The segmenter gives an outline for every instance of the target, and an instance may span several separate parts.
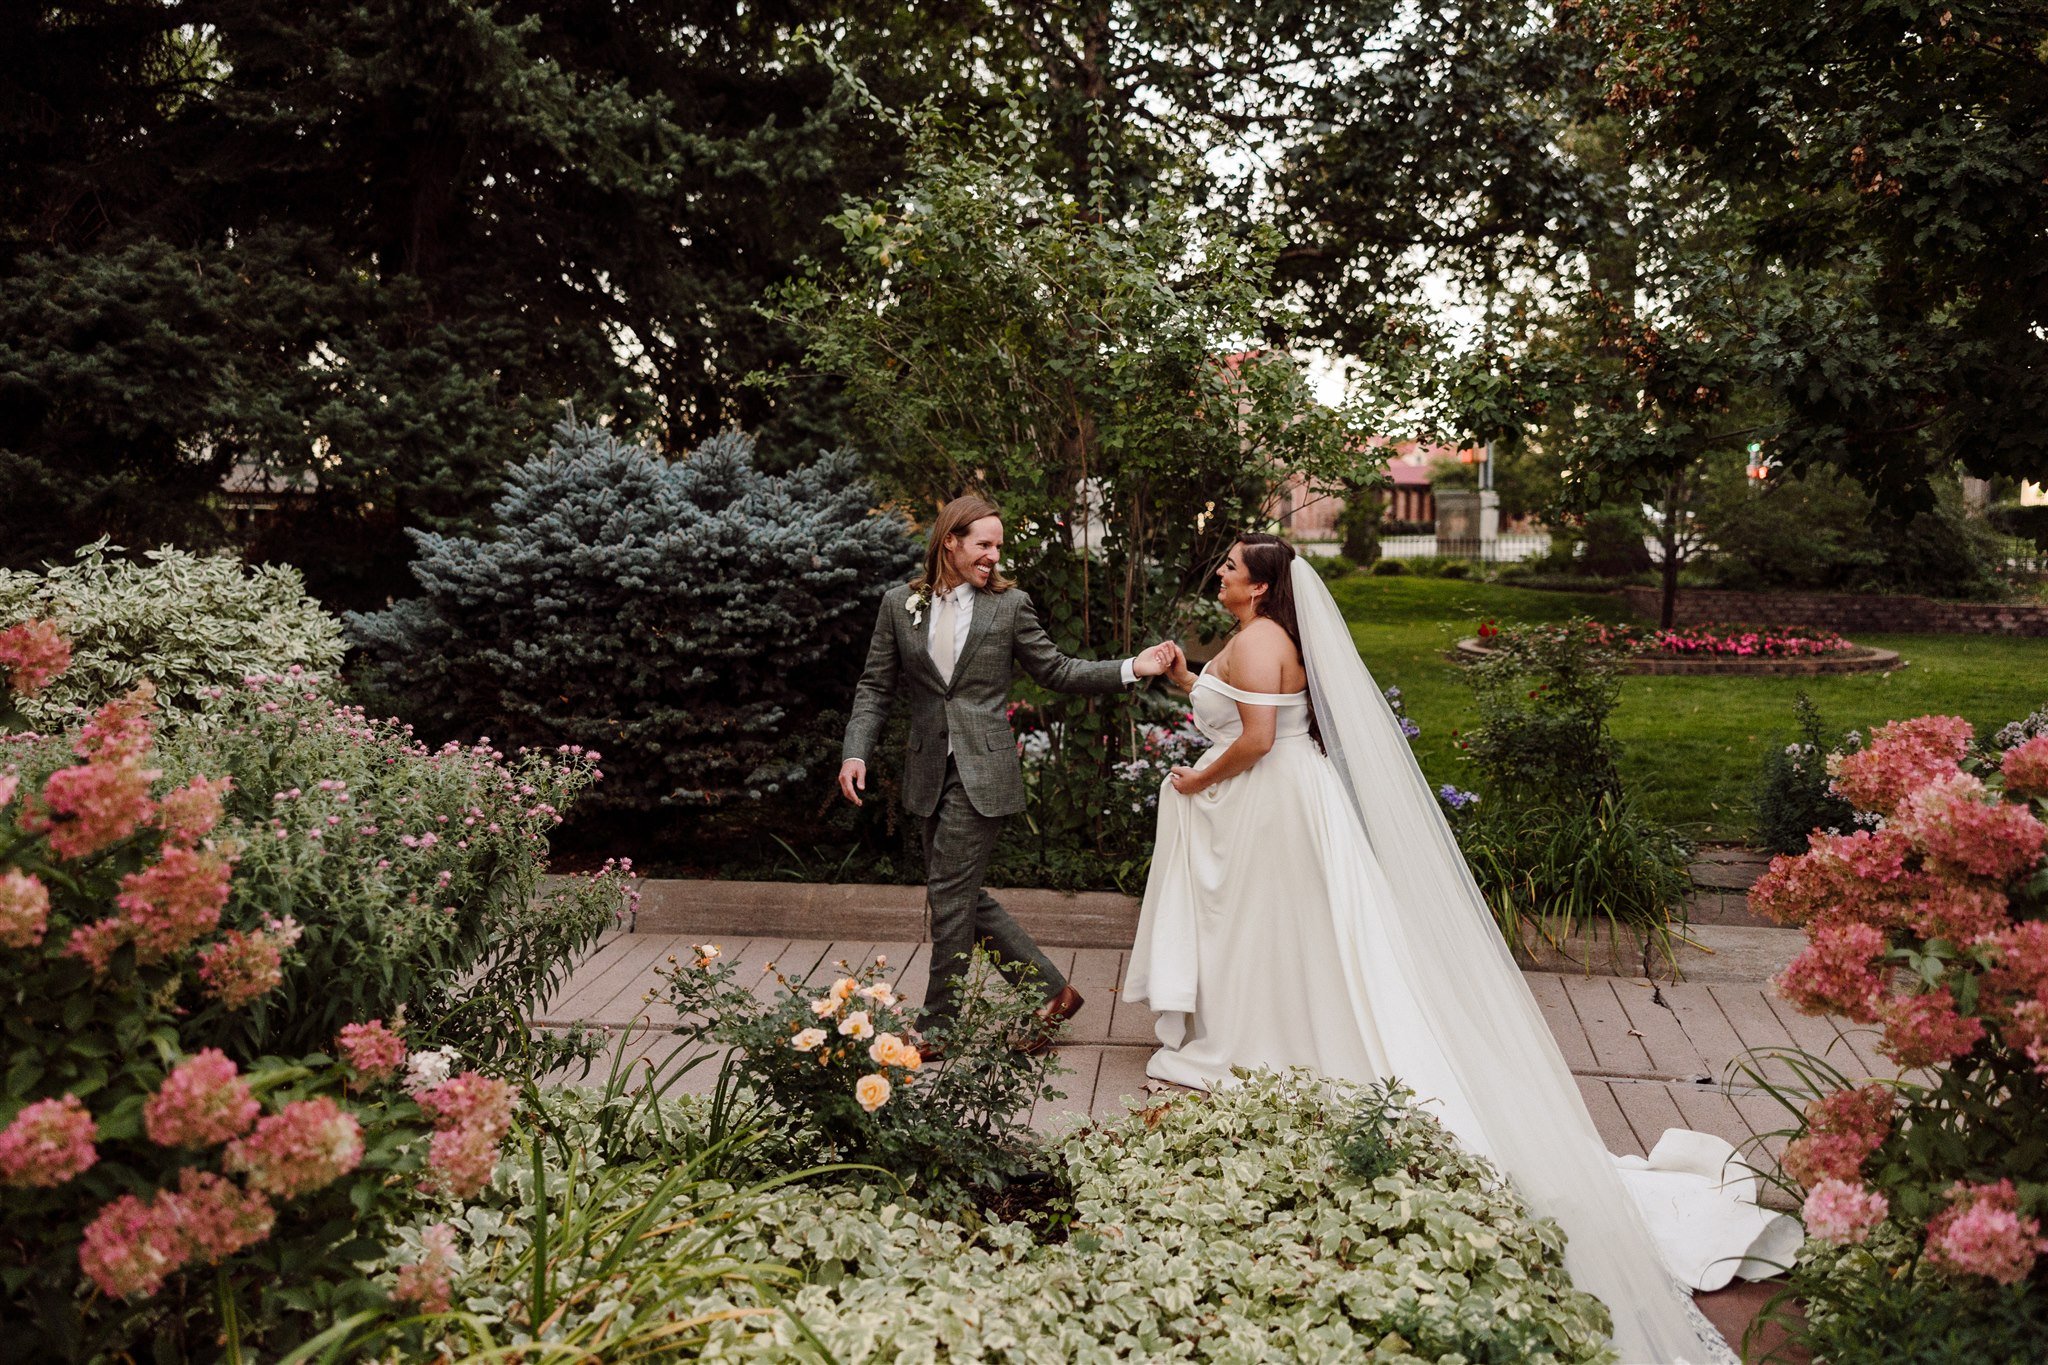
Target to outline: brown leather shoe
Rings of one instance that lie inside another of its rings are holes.
[[[1084,1005],[1084,998],[1070,985],[1065,986],[1036,1013],[1040,1024],[1034,1035],[1019,1042],[1018,1049],[1028,1055],[1039,1055],[1051,1049],[1060,1026],[1075,1015]]]
[[[921,1063],[927,1064],[939,1061],[944,1058],[943,1048],[937,1042],[920,1040],[916,1045]]]

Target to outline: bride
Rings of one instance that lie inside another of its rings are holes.
[[[1123,994],[1159,1012],[1152,1078],[1202,1090],[1227,1082],[1234,1067],[1301,1067],[1356,1082],[1396,1076],[1426,1101],[1452,1134],[1502,1168],[1534,1212],[1556,1219],[1568,1235],[1566,1263],[1575,1283],[1609,1305],[1621,1358],[1632,1365],[1735,1360],[1667,1265],[1682,1261],[1693,1273],[1712,1261],[1788,1260],[1798,1227],[1721,1188],[1718,1170],[1663,1180],[1639,1168],[1629,1183],[1602,1144],[1566,1065],[1470,874],[1391,709],[1363,666],[1344,619],[1320,577],[1277,536],[1244,535],[1221,564],[1219,598],[1240,629],[1199,677],[1178,659],[1173,681],[1189,691],[1196,723],[1214,745],[1192,768],[1174,768],[1160,802],[1157,842]]]

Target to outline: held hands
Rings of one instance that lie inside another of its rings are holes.
[[[1133,658],[1133,672],[1139,677],[1160,676],[1170,671],[1177,648],[1170,641],[1158,643],[1146,649]]]
[[[859,792],[865,789],[866,765],[861,759],[848,759],[842,763],[838,776],[839,790],[844,797],[857,807],[864,804]]]
[[[1196,676],[1187,668],[1185,656],[1177,642],[1167,639],[1143,651],[1134,661],[1133,671],[1138,677],[1164,676],[1177,688],[1187,690],[1193,686]]]

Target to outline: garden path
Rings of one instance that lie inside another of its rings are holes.
[[[1773,1158],[1784,1140],[1767,1136],[1789,1119],[1763,1085],[1794,1079],[1783,1061],[1757,1059],[1740,1066],[1748,1050],[1795,1046],[1819,1054],[1853,1078],[1896,1074],[1873,1048],[1875,1032],[1846,1022],[1798,1015],[1763,981],[1654,982],[1641,978],[1532,971],[1524,974],[1610,1148],[1620,1154],[1643,1154],[1669,1126],[1714,1133],[1747,1150],[1759,1141]],[[1146,1099],[1145,1060],[1154,1043],[1152,1012],[1117,995],[1127,953],[1111,947],[1060,947],[1046,952],[1087,999],[1060,1048],[1062,1097],[1041,1099],[1030,1118],[1042,1130],[1120,1113],[1130,1099]],[[537,1015],[536,1024],[557,1028],[580,1022],[615,1032],[633,1030],[632,1054],[658,1059],[673,1055],[682,1042],[665,1030],[676,1022],[655,972],[673,957],[687,957],[699,935],[643,931],[611,933],[588,955]],[[768,966],[797,979],[842,961],[859,963],[886,956],[898,991],[921,999],[929,969],[929,944],[909,940],[725,937],[723,952],[764,993],[776,987]],[[684,1078],[683,1088],[711,1083],[712,1068],[701,1067]]]

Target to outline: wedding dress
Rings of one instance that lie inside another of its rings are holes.
[[[1233,1067],[1301,1067],[1352,1081],[1399,1078],[1463,1144],[1494,1161],[1536,1213],[1555,1219],[1567,1234],[1566,1266],[1577,1286],[1601,1298],[1614,1317],[1615,1345],[1626,1365],[1736,1361],[1680,1284],[1716,1288],[1736,1272],[1763,1277],[1789,1261],[1801,1238],[1796,1221],[1756,1208],[1757,1179],[1719,1138],[1672,1129],[1648,1158],[1615,1159],[1605,1150],[1554,1039],[1508,951],[1391,710],[1360,660],[1341,614],[1318,576],[1298,558],[1290,568],[1309,689],[1295,694],[1248,693],[1203,674],[1191,695],[1195,723],[1214,744],[1196,766],[1210,763],[1241,730],[1238,702],[1277,708],[1275,743],[1249,770],[1190,797],[1163,787],[1153,863],[1122,995],[1157,1010],[1160,1047],[1147,1066],[1153,1078],[1202,1089],[1227,1082]],[[1308,734],[1311,699],[1327,753]]]

